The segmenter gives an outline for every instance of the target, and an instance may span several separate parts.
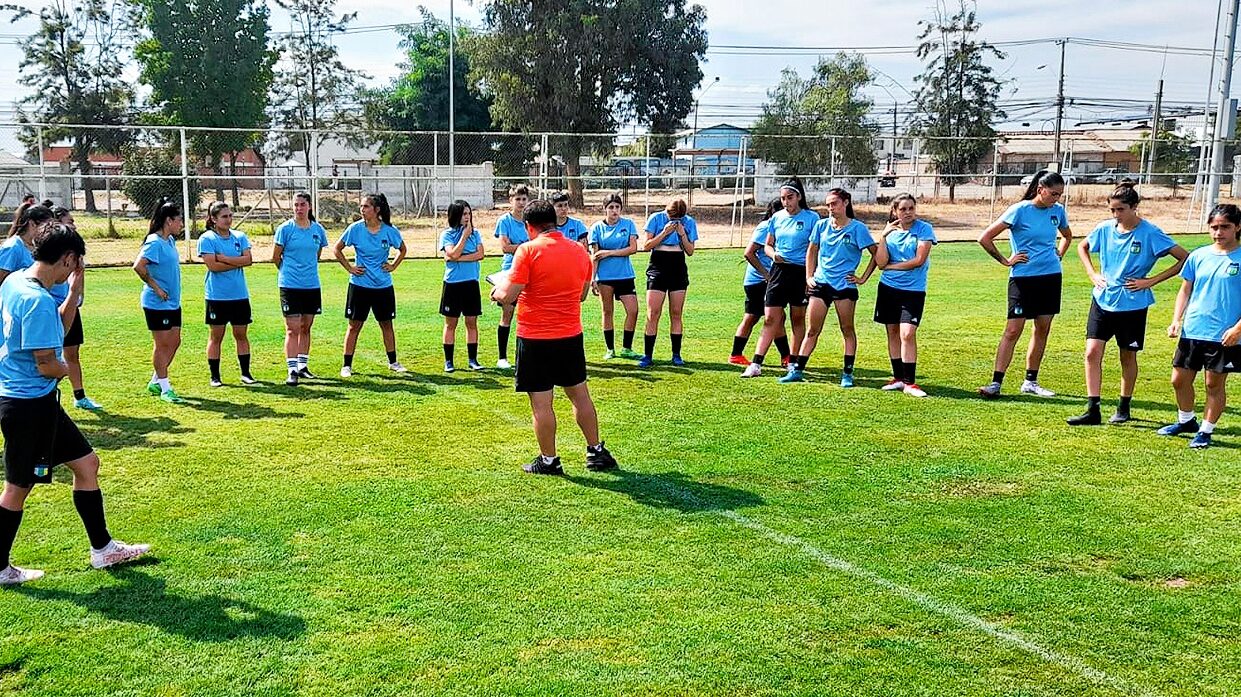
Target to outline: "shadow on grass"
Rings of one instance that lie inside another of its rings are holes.
[[[113,621],[147,625],[194,641],[221,642],[250,637],[286,640],[293,639],[305,633],[306,625],[302,618],[261,608],[245,602],[214,595],[192,597],[167,594],[165,580],[144,573],[139,566],[120,567],[109,574],[125,583],[83,593],[43,588],[33,584],[20,587],[16,591],[33,599],[71,602]]]
[[[304,418],[305,414],[297,412],[280,412],[272,408],[252,403],[239,403],[200,397],[183,397],[184,405],[194,409],[221,414],[226,419],[249,420],[271,418]]]
[[[283,383],[271,383],[264,392],[297,400],[313,400],[340,401],[348,398],[344,391],[330,388],[318,381],[304,380],[296,386],[290,386]]]
[[[739,509],[764,505],[765,501],[757,494],[732,487],[695,481],[678,472],[652,473],[640,473],[620,469],[601,477],[566,476],[567,480],[583,487],[605,490],[627,495],[637,503],[655,508],[676,510],[682,513],[690,513]]]
[[[168,434],[181,434],[192,433],[194,429],[180,426],[178,422],[168,417],[140,417],[128,416],[110,412],[101,412],[97,418],[74,421],[95,450],[106,451],[135,447],[158,449],[163,448],[184,447],[184,442],[153,442],[149,437],[153,433]]]
[[[448,387],[471,387],[482,390],[498,390],[512,385],[513,378],[511,372],[506,374],[492,370],[475,371],[459,368],[453,374],[443,373],[409,373],[407,378],[387,377],[383,378],[390,380],[408,379],[417,383]]]
[[[588,379],[609,380],[632,380],[651,383],[660,381],[663,379],[658,373],[648,369],[637,368],[635,364],[606,365],[590,363],[587,371]]]

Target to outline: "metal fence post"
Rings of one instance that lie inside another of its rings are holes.
[[[438,176],[439,158],[438,154],[439,138],[439,131],[433,134],[433,160],[431,192],[431,199],[432,217],[438,220]]]
[[[105,173],[106,214],[108,225],[108,232],[109,236],[116,236],[116,233],[112,217],[112,191],[110,174]]]
[[[919,160],[920,140],[915,138],[913,145],[912,164],[913,188],[913,196],[917,198],[919,191]]]
[[[991,196],[991,204],[990,219],[994,220],[998,186],[999,166],[999,144],[997,140],[993,145],[992,189]]]
[[[43,130],[42,126],[36,127],[37,135],[37,143],[39,158],[39,194],[40,200],[47,200],[47,190],[45,174],[45,158],[44,147]],[[66,207],[73,208],[71,200]]]
[[[549,137],[545,132],[542,136],[541,145],[542,165],[540,187],[540,197],[543,197],[548,187],[548,180],[550,172]]]
[[[835,187],[835,179],[836,157],[837,152],[836,145],[836,136],[831,136],[831,150],[829,166],[829,183],[827,188]]]
[[[310,162],[307,163],[310,177],[310,191],[313,203],[314,210],[319,210],[319,155],[318,151],[319,137],[319,131],[313,130],[308,133],[310,140]]]
[[[643,167],[645,175],[645,189],[644,212],[644,217],[649,217],[650,203],[650,195],[651,183],[650,178],[651,160],[651,144],[652,134],[648,133],[646,137],[644,163]]]
[[[192,252],[190,246],[191,227],[195,218],[193,210],[190,206],[189,185],[188,152],[186,130],[180,127],[179,132],[180,148],[183,214],[182,219],[185,224],[183,228],[186,245],[185,253],[187,262],[192,260]]]

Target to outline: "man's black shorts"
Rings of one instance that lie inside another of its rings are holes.
[[[620,279],[600,280],[596,283],[600,286],[606,286],[611,287],[614,298],[619,298],[627,296],[637,296],[634,278],[628,279]]]
[[[92,452],[92,447],[60,405],[57,390],[44,397],[29,399],[0,398],[0,430],[4,437],[5,481],[18,486],[29,487],[36,483],[49,482],[51,470],[54,466],[79,459]],[[36,477],[35,468],[40,465],[47,466],[48,476]]]
[[[1183,338],[1179,340],[1172,362],[1174,367],[1197,372],[1203,370],[1218,373],[1231,373],[1241,371],[1241,346],[1225,347],[1219,342]]]
[[[765,300],[768,283],[765,281],[757,283],[743,286],[745,295],[744,308],[744,313],[748,315],[759,316],[763,316],[765,312]]]
[[[390,286],[385,288],[367,288],[350,283],[348,288],[345,315],[347,319],[364,322],[371,313],[376,320],[381,322],[394,320],[396,316],[396,303],[394,287]]]
[[[806,270],[804,265],[777,262],[773,264],[769,277],[764,302],[765,307],[782,307],[787,306],[791,308],[805,307],[808,303],[808,298],[806,284]]]
[[[173,329],[182,327],[182,311],[180,308],[173,310],[162,310],[143,308],[148,330],[153,332]]]
[[[529,339],[517,338],[517,346],[515,380],[517,392],[542,392],[552,390],[555,386],[570,387],[586,382],[587,376],[583,334],[557,339]]]
[[[809,294],[812,297],[822,300],[829,305],[837,300],[847,300],[856,302],[859,298],[858,291],[856,287],[837,290],[833,287],[825,283],[820,283],[815,285]]]
[[[482,314],[480,287],[478,280],[471,280],[461,282],[443,283],[439,310],[440,314],[446,317],[476,317]]]
[[[651,254],[646,274],[648,291],[669,292],[686,291],[689,284],[688,269],[684,252],[680,251],[667,251],[653,250]]]
[[[239,300],[205,300],[205,321],[207,325],[220,326],[231,324],[235,326],[244,326],[252,323],[252,313],[249,299]]]
[[[1040,316],[1056,315],[1060,313],[1061,303],[1062,273],[1035,276],[1010,277],[1008,285],[1008,319],[1033,319]]]
[[[322,313],[321,288],[303,289],[287,288],[281,287],[279,291],[282,312],[285,317],[304,315],[317,315]]]
[[[920,325],[925,305],[926,295],[925,291],[916,291],[899,289],[880,283],[878,287],[874,316],[874,322],[886,325],[908,324],[916,326]]]
[[[67,347],[76,346],[81,346],[84,342],[84,334],[80,308],[75,313],[75,318],[71,326],[65,334],[63,346]]]
[[[1114,337],[1120,350],[1139,351],[1143,350],[1147,318],[1147,309],[1127,311],[1110,311],[1102,309],[1092,298],[1085,337],[1106,342]]]

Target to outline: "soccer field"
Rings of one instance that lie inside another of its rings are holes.
[[[67,471],[31,496],[12,561],[49,572],[44,580],[0,593],[0,693],[39,695],[435,695],[439,694],[610,695],[1226,695],[1241,692],[1241,392],[1235,377],[1215,445],[1202,453],[1152,431],[1176,415],[1168,378],[1174,342],[1165,337],[1177,281],[1158,287],[1131,424],[1070,430],[1063,422],[1083,409],[1082,350],[1090,287],[1073,256],[1066,260],[1065,311],[1057,320],[1039,381],[1060,397],[1017,397],[1028,330],[998,403],[979,400],[1004,321],[1006,272],[973,244],[944,244],[935,250],[918,367],[925,401],[878,390],[889,370],[882,328],[870,322],[877,277],[860,290],[858,388],[839,388],[840,337],[831,316],[805,384],[777,385],[778,369],[749,381],[725,361],[742,305],[740,251],[706,251],[692,257],[683,369],[670,367],[665,318],[653,371],[603,356],[597,297],[584,305],[591,383],[605,440],[623,467],[618,474],[588,474],[566,399],[557,400],[566,478],[532,477],[518,468],[536,453],[527,403],[498,372],[443,374],[438,303],[442,261],[410,260],[397,273],[399,354],[410,375],[389,374],[375,323],[364,328],[351,381],[339,380],[345,273],[323,264],[325,312],[315,326],[311,368],[324,378],[293,389],[283,386],[282,324],[271,265],[248,270],[256,317],[251,333],[258,386],[241,387],[226,339],[223,389],[207,387],[200,265],[185,268],[185,339],[170,375],[186,405],[171,406],[145,394],[151,342],[136,302],[140,283],[128,269],[97,269],[88,274],[83,357],[89,391],[108,411],[72,414],[101,455],[110,529],[122,540],[153,544],[153,560],[108,572],[89,570],[86,539],[70,500]],[[482,321],[481,359],[494,366],[497,308],[487,305]],[[1119,371],[1113,344],[1105,361],[1104,416],[1114,407]],[[1189,250],[1208,240],[1180,239]]]

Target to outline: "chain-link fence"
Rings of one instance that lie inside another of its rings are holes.
[[[1058,140],[1050,133],[1004,134],[995,142],[964,138],[926,138],[899,134],[866,136],[754,136],[739,128],[719,127],[677,135],[458,133],[441,132],[244,130],[165,127],[82,127],[0,124],[0,216],[11,213],[27,192],[70,208],[87,237],[116,240],[127,253],[145,229],[145,216],[161,196],[186,203],[194,215],[190,235],[201,229],[206,203],[220,199],[236,207],[236,223],[259,240],[291,215],[293,193],[310,192],[317,216],[332,233],[356,219],[363,195],[384,192],[414,254],[431,254],[449,202],[462,198],[475,209],[477,226],[486,230],[506,209],[509,186],[526,183],[535,195],[568,191],[578,216],[589,222],[601,217],[604,197],[619,191],[631,217],[640,218],[662,208],[670,199],[686,197],[699,221],[706,247],[741,245],[782,182],[794,173],[803,180],[813,205],[821,205],[827,190],[838,186],[851,192],[860,218],[878,225],[887,214],[887,201],[898,193],[912,193],[945,239],[971,239],[1024,192],[1030,176],[1039,169],[1058,169],[1069,183],[1065,199],[1082,227],[1107,216],[1106,199],[1118,183],[1131,179],[1141,188],[1144,214],[1171,232],[1199,231],[1209,180],[1209,161],[1194,137],[1168,131],[1151,140],[1149,129],[1065,131]],[[1229,142],[1218,178],[1223,199],[1237,198],[1233,159],[1237,143]]]

